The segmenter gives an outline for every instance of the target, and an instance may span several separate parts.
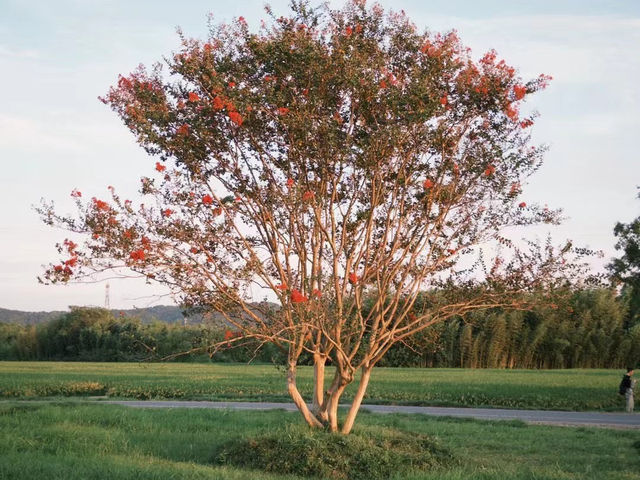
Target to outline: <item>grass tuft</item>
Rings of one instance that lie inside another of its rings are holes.
[[[433,437],[383,427],[364,427],[348,435],[335,434],[298,425],[290,425],[283,429],[254,437],[232,439],[223,445],[214,455],[214,463],[269,472],[299,475],[306,478],[311,477],[341,480],[384,480],[413,471],[422,471],[455,463],[451,451],[440,445]]]

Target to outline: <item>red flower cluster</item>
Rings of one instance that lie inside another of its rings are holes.
[[[77,244],[74,242],[68,239],[65,239],[63,243],[67,250],[70,255],[73,255],[76,248],[77,248]]]
[[[487,177],[490,176],[495,173],[496,170],[494,166],[493,165],[489,165],[485,170],[485,172],[484,172]]]
[[[433,187],[434,185],[433,181],[429,179],[427,179],[423,182],[423,186],[425,189],[429,189]]]
[[[351,26],[347,26],[345,30],[345,35],[348,37],[352,35],[353,33],[353,28]]]
[[[243,118],[238,112],[234,111],[229,111],[228,115],[231,121],[235,123],[236,125],[241,126],[243,122]]]
[[[80,191],[76,189],[74,189],[71,193],[71,197],[78,198],[80,198],[82,195]]]
[[[442,96],[440,100],[441,105],[447,105],[448,103],[448,97],[446,94]]]
[[[200,99],[199,95],[193,92],[189,92],[188,98],[189,102],[198,102]]]
[[[180,136],[185,136],[189,134],[189,125],[185,124],[183,124],[176,130],[176,134]]]
[[[166,217],[168,217],[174,213],[174,211],[170,209],[167,208],[162,211],[162,215]]]
[[[359,278],[355,272],[353,272],[348,275],[348,279],[350,283],[354,285],[358,282]]]
[[[79,257],[76,256],[72,257],[68,260],[64,262],[65,265],[69,267],[73,267],[76,265],[78,258]]]
[[[98,211],[107,211],[109,210],[109,206],[107,202],[98,199],[94,197],[93,196],[92,201],[95,207]]]
[[[213,204],[213,198],[208,194],[207,194],[202,197],[202,203],[206,205],[210,205]]]
[[[292,303],[300,303],[307,302],[308,298],[301,293],[301,292],[296,289],[292,290],[290,298]]]
[[[533,120],[529,119],[526,119],[520,122],[520,127],[523,129],[530,127],[534,124]]]
[[[287,187],[291,188],[294,184],[294,180],[292,178],[288,178],[286,182]]]
[[[524,202],[519,203],[519,208],[525,208],[527,206],[526,202],[522,201]]]
[[[322,296],[322,292],[318,289],[314,289],[312,293],[313,296],[317,298],[321,298]]]
[[[137,261],[143,261],[145,258],[145,252],[142,248],[138,250],[132,251],[130,254],[130,258]]]
[[[315,195],[316,194],[312,191],[306,191],[303,195],[302,197],[303,201],[311,201],[314,199]]]
[[[281,283],[283,284],[280,284],[275,287],[277,290],[284,291],[288,290],[288,287],[286,283]]]
[[[228,87],[230,88],[234,88],[236,85],[236,83],[232,81],[228,82]]]
[[[527,91],[526,87],[518,85],[517,85],[513,87],[513,89],[514,95],[516,100],[520,100],[523,99],[527,92]]]
[[[166,166],[160,163],[161,162],[156,162],[155,167],[156,171],[161,172],[165,171],[166,170]]]
[[[289,113],[289,109],[286,107],[279,107],[278,110],[278,114],[281,115],[287,115],[285,114]]]

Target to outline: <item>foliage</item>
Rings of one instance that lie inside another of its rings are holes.
[[[427,470],[452,463],[452,453],[428,436],[387,429],[363,428],[348,436],[335,436],[322,431],[314,431],[296,426],[254,437],[234,439],[223,445],[221,451],[217,453],[217,463],[276,473],[294,474],[307,478],[369,480],[386,480],[395,475],[402,475],[418,470]]]
[[[111,199],[82,201],[82,192],[74,190],[79,215],[65,218],[45,203],[40,210],[46,222],[84,235],[83,246],[68,238],[57,247],[63,259],[45,272],[46,282],[68,281],[85,275],[127,267],[150,280],[166,284],[185,305],[215,311],[242,334],[232,341],[240,344],[251,338],[287,348],[287,384],[290,395],[310,425],[338,430],[337,409],[341,395],[360,371],[359,388],[341,432],[350,432],[373,369],[393,345],[435,324],[474,311],[497,307],[527,309],[526,293],[565,285],[580,275],[582,266],[566,260],[574,252],[547,244],[527,244],[524,249],[505,236],[504,228],[558,222],[560,213],[522,200],[522,186],[540,166],[544,149],[529,145],[533,116],[519,115],[524,101],[549,83],[545,75],[525,81],[492,50],[476,62],[454,32],[444,35],[419,32],[404,14],[385,14],[377,4],[368,9],[362,0],[353,0],[340,10],[310,7],[307,2],[292,2],[292,14],[253,34],[242,17],[232,24],[213,27],[207,42],[183,38],[181,50],[166,60],[168,79],[159,64],[150,72],[142,68],[118,81],[104,98],[148,153],[157,157],[156,178],[142,177],[141,192],[146,201],[138,206],[111,190]],[[296,385],[296,368],[304,351],[312,356],[317,373],[311,412]],[[254,292],[267,292],[278,300],[278,307],[251,302]],[[337,368],[328,388],[324,384],[324,365],[329,360]],[[424,289],[437,290],[438,294],[416,304]],[[365,300],[375,298],[365,313]]]
[[[614,230],[614,234],[618,239],[615,246],[616,250],[622,251],[622,256],[615,259],[607,266],[614,282],[623,284],[622,297],[628,302],[629,308],[629,312],[628,327],[630,328],[640,323],[640,215],[637,218],[627,224],[620,222],[616,223]]]

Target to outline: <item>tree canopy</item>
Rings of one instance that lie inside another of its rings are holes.
[[[51,204],[40,207],[45,221],[86,236],[82,247],[69,238],[57,246],[64,259],[46,270],[45,281],[67,281],[98,272],[126,267],[154,281],[168,285],[185,305],[217,311],[239,332],[233,343],[249,338],[277,344],[287,352],[288,390],[308,424],[339,430],[337,407],[344,388],[361,372],[359,389],[340,431],[350,432],[373,368],[393,345],[445,319],[489,308],[526,309],[534,291],[563,285],[582,268],[566,259],[572,249],[529,243],[523,249],[507,237],[509,227],[558,222],[560,213],[525,200],[521,193],[526,181],[541,165],[544,148],[532,146],[529,133],[536,115],[520,115],[522,103],[549,83],[548,75],[525,80],[492,50],[476,61],[454,32],[439,34],[419,31],[404,14],[386,12],[357,0],[338,10],[292,1],[292,13],[252,31],[244,19],[212,27],[207,42],[183,37],[180,50],[149,71],[143,67],[124,77],[101,99],[118,114],[143,148],[157,159],[154,172],[140,181],[144,204],[121,198],[113,188],[109,200],[93,198],[84,203],[81,191],[73,190],[79,208],[77,217],[58,216]],[[310,410],[296,387],[296,364],[303,351],[313,355],[315,370],[314,406]],[[324,366],[330,359],[336,370],[328,389],[324,384]],[[266,292],[277,304],[254,302]]]

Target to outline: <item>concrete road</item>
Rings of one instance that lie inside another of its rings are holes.
[[[627,428],[640,429],[640,414],[585,412],[522,410],[467,408],[433,407],[382,405],[362,405],[362,410],[367,410],[374,413],[401,413],[456,417],[463,417],[487,420],[521,420],[528,423],[539,424],[581,426],[593,426],[611,428]],[[295,411],[296,407],[291,403],[230,402],[188,401],[113,401],[107,400],[99,403],[117,404],[131,407],[146,408],[197,408],[259,410],[281,409]]]

